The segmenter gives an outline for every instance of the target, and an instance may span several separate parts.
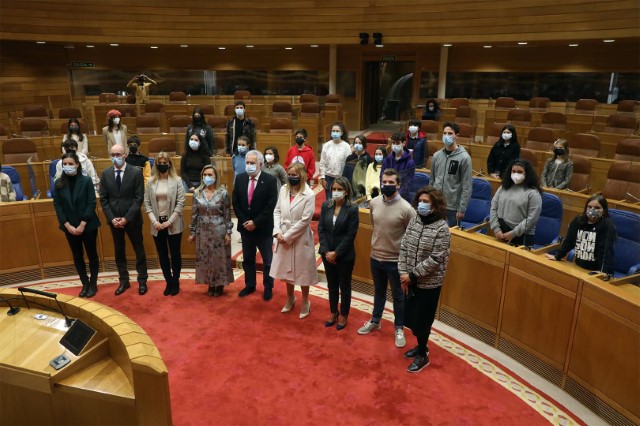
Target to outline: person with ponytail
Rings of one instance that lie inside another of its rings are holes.
[[[83,175],[79,157],[73,152],[66,152],[61,159],[63,173],[55,182],[55,190],[53,194],[53,202],[60,228],[64,233],[72,253],[75,267],[83,287],[78,296],[92,298],[97,292],[97,281],[100,265],[97,247],[98,228],[101,224],[96,212],[96,196],[92,178]],[[85,250],[89,262],[90,276],[87,276],[84,256]]]

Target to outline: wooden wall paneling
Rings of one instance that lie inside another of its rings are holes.
[[[370,213],[369,209],[365,209],[359,208],[359,226],[354,243],[354,245],[356,252],[356,260],[353,271],[353,279],[364,283],[373,284],[373,280],[370,267],[370,257],[371,241],[373,230],[371,223]],[[319,193],[318,196],[323,197]]]
[[[0,270],[4,273],[15,272],[29,270],[40,270],[40,261],[38,253],[34,248],[38,247],[38,240],[32,219],[31,206],[29,202],[17,202],[13,203],[0,203],[0,234],[4,243],[0,245]]]
[[[567,354],[567,344],[570,338],[575,306],[580,288],[580,280],[561,267],[556,269],[541,267],[536,257],[527,258],[528,252],[515,250],[509,253],[509,267],[505,291],[503,314],[500,336],[542,359],[562,372]]]
[[[293,134],[282,134],[259,133],[256,138],[256,147],[260,152],[264,152],[264,149],[269,146],[275,146],[280,154],[282,158],[286,159],[286,154],[288,150],[292,145],[292,141],[294,136]]]
[[[452,234],[451,254],[441,297],[441,308],[448,310],[469,321],[495,333],[497,331],[500,313],[500,303],[503,286],[503,278],[507,260],[506,245],[496,244],[494,239],[480,234],[469,234],[453,229]],[[483,280],[477,280],[479,276],[483,276]]]
[[[45,200],[39,200],[31,202],[35,225],[35,231],[38,237],[38,247],[40,254],[43,268],[69,265],[73,265],[73,257],[63,231],[59,229],[58,222],[52,199]]]
[[[611,292],[606,284],[586,282],[578,315],[574,341],[570,356],[568,375],[573,379],[637,423],[640,419],[640,389],[638,385],[640,378],[640,316],[638,309],[639,298],[630,291],[624,296]],[[629,298],[636,302],[629,304]]]

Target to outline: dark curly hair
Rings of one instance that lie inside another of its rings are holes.
[[[434,215],[440,219],[446,219],[446,202],[444,196],[442,192],[431,186],[426,186],[419,189],[416,193],[412,203],[412,205],[416,210],[418,205],[420,196],[424,194],[428,195],[431,201],[432,211],[432,215]]]
[[[519,158],[514,160],[513,160],[503,172],[501,177],[502,181],[502,186],[505,190],[511,188],[515,184],[511,178],[511,173],[513,165],[523,167],[525,171],[525,178],[523,185],[527,188],[532,188],[536,189],[540,193],[542,193],[539,183],[537,175],[531,164],[526,160]]]

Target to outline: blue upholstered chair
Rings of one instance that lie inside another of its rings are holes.
[[[480,178],[473,178],[472,187],[472,194],[463,219],[460,223],[462,229],[468,229],[488,222],[488,218],[490,213],[490,209],[492,196],[492,189],[490,183],[484,179]],[[487,230],[486,225],[481,227],[476,231],[486,234]]]
[[[640,272],[640,215],[632,212],[614,209],[610,209],[609,214],[616,228],[617,237],[615,245],[614,258],[614,278],[618,278],[624,276],[634,274]]]
[[[61,160],[57,159],[52,161],[49,165],[49,188],[47,191],[47,196],[48,198],[52,198],[54,194],[55,184],[55,177],[57,164]]]
[[[418,190],[423,187],[428,186],[430,182],[429,174],[422,172],[415,172],[412,187],[409,194],[409,201],[412,202]]]
[[[534,249],[546,246],[558,242],[559,232],[561,227],[563,210],[562,204],[558,196],[548,193],[542,193],[542,210],[539,220],[536,225],[534,244]]]

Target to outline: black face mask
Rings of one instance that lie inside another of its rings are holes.
[[[138,147],[134,145],[130,146],[129,145],[129,149],[130,153],[135,154],[138,152]]]
[[[555,148],[553,153],[559,156],[563,156],[565,153],[565,149],[559,148]]]
[[[80,128],[78,127],[69,127],[69,132],[75,134],[79,134],[80,132]]]
[[[397,190],[397,186],[395,185],[383,185],[381,189],[382,194],[388,197],[392,196]]]
[[[202,116],[198,116],[200,117],[194,117],[193,120],[194,122],[199,124],[202,123]]]
[[[157,168],[160,173],[166,173],[169,169],[170,165],[168,164],[157,164]]]
[[[300,184],[301,179],[297,177],[295,177],[289,176],[288,179],[290,185],[292,186],[296,186],[299,184]]]
[[[295,139],[295,142],[299,145],[303,145],[305,141],[305,139],[300,137],[299,137]]]

